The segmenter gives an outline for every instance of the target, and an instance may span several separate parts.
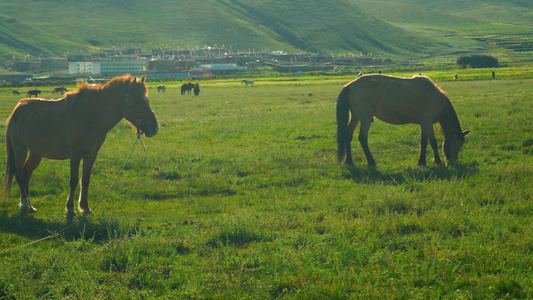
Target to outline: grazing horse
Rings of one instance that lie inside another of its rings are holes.
[[[67,92],[64,98],[58,100],[32,99],[27,98],[20,100],[7,121],[6,144],[7,161],[4,182],[5,199],[9,199],[13,175],[20,189],[21,201],[20,210],[21,214],[34,213],[35,209],[30,205],[29,183],[32,173],[38,166],[43,158],[54,159],[70,159],[70,193],[66,203],[67,219],[71,220],[76,215],[74,211],[74,195],[77,187],[80,162],[83,161],[79,207],[84,216],[91,213],[88,202],[88,190],[91,171],[99,150],[106,138],[107,133],[124,118],[129,121],[139,134],[144,133],[148,138],[158,134],[159,127],[155,116],[150,106],[144,77],[140,78],[124,75],[113,79],[105,84],[90,85],[85,82],[80,83],[75,91]],[[30,155],[26,161],[28,149]]]
[[[12,91],[12,95],[20,95],[20,92],[19,91],[15,89],[15,90]]]
[[[243,80],[242,79],[241,84],[245,84],[245,86],[251,85],[253,88],[255,84],[254,81],[247,80]]]
[[[197,96],[199,95],[200,91],[200,89],[199,84],[195,84],[194,88],[193,89],[194,95]]]
[[[30,90],[27,92],[27,96],[25,97],[31,97],[35,96],[36,97],[41,94],[41,90]]]
[[[417,76],[410,78],[402,78],[380,75],[364,75],[344,86],[338,98],[336,111],[337,121],[338,160],[341,164],[346,156],[345,164],[352,165],[351,144],[355,128],[361,123],[358,139],[362,147],[369,166],[375,166],[375,161],[368,147],[368,133],[374,117],[388,123],[397,125],[411,123],[420,124],[421,130],[419,165],[426,165],[426,150],[428,137],[434,153],[434,163],[441,163],[433,127],[435,123],[439,122],[444,135],[443,150],[448,161],[455,161],[467,135],[470,131],[462,131],[457,115],[448,97],[443,90],[427,77],[423,76]]]
[[[182,85],[181,88],[181,95],[185,95],[185,93],[189,94],[189,95],[191,94],[191,90],[194,88],[195,84],[194,84],[190,82],[187,83]]]
[[[59,87],[55,88],[52,92],[52,94],[63,94],[68,91],[65,87]]]
[[[158,93],[162,92],[165,93],[166,91],[166,87],[163,85],[158,85],[157,88]]]

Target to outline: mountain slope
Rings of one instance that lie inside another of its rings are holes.
[[[289,1],[271,0],[154,0],[150,1],[132,0],[99,0],[83,1],[61,0],[16,0],[18,1],[0,1],[0,61],[14,54],[59,54],[92,51],[100,48],[123,47],[160,48],[190,48],[216,45],[230,47],[237,51],[256,49],[284,50],[288,51],[372,53],[376,55],[393,55],[408,56],[453,53],[474,49],[484,50],[486,46],[468,34],[477,32],[506,34],[510,32],[528,34],[533,26],[533,1],[527,0],[448,0],[293,0]]]
[[[417,53],[429,40],[422,37],[386,23],[369,15],[356,6],[346,1],[295,0],[288,2],[283,2],[272,0],[257,1],[245,0],[232,0],[231,3],[244,11],[249,15],[254,16],[258,23],[270,28],[279,34],[286,42],[297,48],[308,51],[334,50],[370,52],[371,51],[391,53]]]
[[[69,42],[66,48],[88,49],[92,47],[133,46],[149,49],[155,47],[192,47],[216,44],[230,46],[235,50],[264,49],[298,51],[368,52],[410,55],[436,44],[435,40],[400,28],[370,16],[355,5],[345,0],[295,0],[291,1],[255,0],[206,0],[201,2],[186,0],[175,1],[105,0],[81,1],[55,0],[41,1],[19,0],[15,2],[0,3],[0,11],[24,23],[27,28],[34,28],[28,32],[41,31],[46,33],[41,38],[35,37],[39,42],[38,49],[54,53],[66,51],[51,41],[56,37]],[[22,43],[12,43],[8,46],[19,52],[38,51]],[[10,35],[24,39],[26,34],[15,33]]]
[[[461,0],[449,0],[445,1],[435,0],[395,0],[405,3],[409,3],[429,8],[433,10],[437,10],[445,13],[472,19],[476,19],[494,23],[533,26],[533,1],[529,0],[471,0],[467,1]]]
[[[479,26],[484,29],[488,24],[497,25],[506,25],[533,26],[533,1],[529,0],[471,0],[467,1],[461,0],[449,0],[445,1],[439,0],[349,0],[372,14],[390,22],[424,24],[443,28],[472,27]]]
[[[12,55],[24,55],[29,54],[33,55],[46,54],[60,55],[69,50],[74,49],[78,49],[81,45],[69,40],[63,39],[53,35],[34,28],[18,21],[17,19],[0,14],[0,53],[11,56]]]

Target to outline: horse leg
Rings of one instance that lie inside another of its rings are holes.
[[[353,161],[351,147],[351,143],[353,139],[353,135],[356,128],[359,122],[359,121],[352,113],[352,117],[348,126],[348,128],[345,146],[346,157],[345,164],[348,165],[353,165]]]
[[[420,154],[418,161],[418,165],[422,166],[426,166],[426,158],[427,142],[429,138],[429,140],[433,151],[434,157],[434,164],[440,164],[441,162],[438,152],[438,147],[434,132],[433,124],[429,123],[421,126]]]
[[[96,152],[93,156],[87,157],[83,159],[83,168],[81,182],[81,186],[79,204],[79,209],[83,214],[85,216],[93,213],[89,207],[88,202],[88,192],[91,174],[92,168],[96,159]]]
[[[435,137],[433,126],[431,126],[431,129],[428,135],[429,140],[434,154],[434,164],[440,164],[441,162],[441,160],[439,156],[439,151],[437,141]]]
[[[367,160],[368,166],[371,167],[375,167],[376,165],[375,161],[369,149],[368,144],[368,134],[370,127],[372,121],[365,120],[365,121],[361,120],[360,132],[358,138],[359,141],[362,147]]]
[[[419,157],[418,162],[417,162],[419,166],[425,166],[426,164],[426,151],[428,138],[427,127],[426,129],[423,125],[421,128],[420,151],[420,153]]]
[[[11,142],[13,149],[14,162],[15,168],[14,172],[15,178],[19,187],[20,193],[20,214],[26,214],[35,212],[35,210],[30,204],[28,192],[29,189],[25,186],[24,168],[27,155],[27,148],[23,145],[19,145],[19,147],[15,147],[15,141],[12,140]]]
[[[66,214],[67,220],[72,220],[76,215],[74,208],[74,202],[75,192],[78,185],[79,167],[81,159],[80,158],[72,157],[70,160],[70,176],[69,185],[70,187],[69,196],[66,203],[66,209],[67,213]]]
[[[42,159],[42,157],[30,151],[30,155],[23,168],[22,172],[23,180],[23,184],[25,191],[20,195],[24,194],[26,198],[27,208],[23,209],[28,213],[33,213],[37,211],[31,206],[30,200],[29,187],[29,183],[31,176],[33,172],[39,165]],[[21,200],[21,212],[23,208]]]

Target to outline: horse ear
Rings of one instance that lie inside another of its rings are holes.
[[[146,78],[146,75],[144,75],[141,79],[141,83],[144,83]]]
[[[137,77],[135,75],[130,82],[131,83],[135,83],[137,81]]]
[[[463,131],[463,136],[467,136],[471,131],[470,130],[467,130]]]

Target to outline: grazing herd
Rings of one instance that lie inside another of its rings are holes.
[[[57,159],[71,159],[70,191],[66,206],[68,220],[74,217],[74,194],[78,184],[78,174],[81,160],[83,163],[79,204],[79,211],[86,215],[91,213],[88,202],[88,189],[91,170],[99,150],[110,130],[123,118],[129,121],[136,130],[138,135],[155,136],[158,132],[159,126],[154,113],[151,109],[144,77],[140,78],[129,75],[116,77],[105,84],[91,85],[85,82],[80,83],[75,91],[68,91],[65,87],[55,88],[52,93],[65,95],[61,100],[48,100],[37,98],[42,90],[29,90],[26,98],[20,100],[7,121],[6,144],[7,157],[4,184],[4,197],[9,199],[13,176],[17,181],[21,194],[20,214],[36,212],[30,203],[29,183],[32,172],[40,163],[42,158]],[[353,165],[351,141],[355,130],[359,124],[359,140],[369,167],[374,167],[376,163],[368,147],[368,133],[374,118],[396,125],[412,123],[421,125],[419,165],[426,165],[426,148],[429,140],[434,156],[434,163],[441,163],[433,125],[439,122],[444,136],[443,150],[447,161],[455,161],[469,131],[462,131],[457,115],[446,93],[426,76],[415,76],[410,78],[377,75],[362,75],[342,88],[337,100],[336,108],[338,156],[338,163]],[[181,85],[181,95],[199,95],[200,85],[189,82]],[[157,88],[158,93],[166,93],[166,87],[160,84]],[[241,84],[254,86],[254,82],[243,80]],[[19,90],[14,90],[12,95],[20,95]]]
[[[189,82],[181,85],[181,95],[191,95],[191,92],[193,92],[195,96],[199,96],[200,91],[200,87],[198,83],[194,84],[194,83]],[[37,97],[42,94],[42,90],[34,89],[27,92],[26,97]],[[68,91],[65,87],[61,87],[53,88],[52,93],[53,95],[59,94],[63,95]],[[166,93],[166,85],[158,85],[157,88],[158,93]],[[20,95],[20,91],[16,89],[12,91],[12,95]]]
[[[200,92],[200,87],[198,83],[187,82],[181,85],[181,95],[191,95],[193,92],[195,96],[199,96]],[[63,86],[61,87],[57,87],[52,90],[52,94],[57,95],[62,95],[69,91]],[[27,92],[26,97],[37,97],[42,94],[42,90],[34,89]],[[166,85],[157,85],[157,93],[166,93]],[[256,82],[248,80],[243,80],[240,82],[246,86],[250,85],[253,87]],[[16,89],[12,91],[12,95],[20,95],[20,91]]]

